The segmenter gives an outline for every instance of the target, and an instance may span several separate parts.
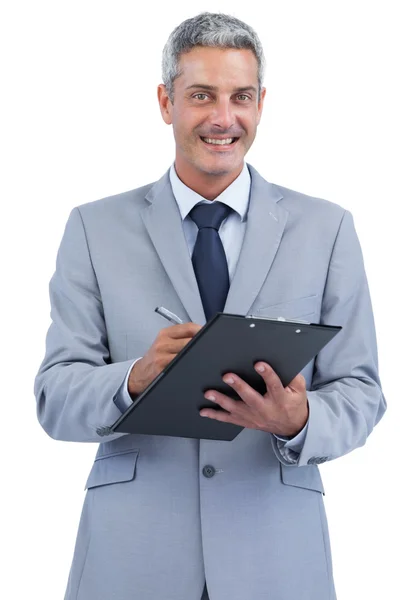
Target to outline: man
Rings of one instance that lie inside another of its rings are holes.
[[[263,50],[254,29],[228,15],[204,13],[183,22],[172,33],[163,51],[163,85],[157,86],[162,119],[173,127],[176,144],[175,162],[159,181],[120,195],[75,207],[67,222],[50,288],[53,321],[48,332],[46,354],[35,381],[39,421],[54,439],[101,443],[91,470],[66,595],[66,600],[198,600],[209,597],[213,600],[331,600],[335,598],[329,538],[318,464],[343,455],[362,445],[387,408],[379,380],[374,322],[362,255],[351,214],[340,206],[269,183],[244,158],[254,140],[261,117],[266,90],[261,87],[264,64]],[[205,408],[203,415],[245,427],[232,442],[145,435],[104,434],[111,425],[217,310],[238,314],[313,320],[344,328],[285,389],[269,365],[261,363],[268,393],[260,395],[233,373],[232,389],[243,399],[242,404],[214,391],[215,410]],[[153,309],[161,304],[183,318],[184,324],[168,326]]]

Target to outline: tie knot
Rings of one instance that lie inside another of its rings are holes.
[[[231,208],[223,203],[214,201],[213,204],[198,204],[193,207],[189,214],[192,219],[198,227],[200,229],[208,227],[208,228],[212,228],[218,231],[222,222],[228,215],[231,210]]]

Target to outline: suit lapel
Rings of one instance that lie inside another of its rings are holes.
[[[246,315],[250,309],[260,290],[267,276],[279,247],[288,216],[288,212],[277,203],[283,197],[274,186],[261,177],[254,167],[248,164],[251,177],[251,183],[250,198],[246,229],[243,244],[237,265],[230,287],[225,306],[224,312]]]
[[[270,269],[280,243],[288,215],[287,211],[277,203],[282,197],[275,187],[260,176],[254,168],[248,164],[251,177],[250,198],[246,230],[241,251],[235,273],[231,283],[224,311],[239,314],[247,314],[258,294]],[[191,320],[201,325],[205,323],[205,316],[191,260],[183,230],[180,212],[173,194],[168,170],[159,181],[150,189],[145,198],[149,203],[141,212],[142,219],[154,246],[172,284]]]
[[[204,324],[206,320],[188,248],[183,230],[181,215],[173,193],[169,178],[169,171],[150,189],[145,198],[150,204],[140,212],[145,226],[167,274],[174,288],[189,316],[192,321],[199,324]]]

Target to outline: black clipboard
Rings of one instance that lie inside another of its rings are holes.
[[[239,434],[243,427],[202,417],[198,413],[203,407],[224,410],[204,398],[205,390],[214,389],[242,401],[233,388],[222,381],[222,376],[229,371],[235,373],[263,395],[266,391],[265,383],[253,366],[258,361],[264,361],[271,365],[286,387],[293,379],[343,327],[324,325],[295,320],[291,321],[261,317],[239,315],[219,312],[199,331],[181,351],[133,402],[126,412],[110,427],[109,432],[147,434],[189,438],[231,441]]]

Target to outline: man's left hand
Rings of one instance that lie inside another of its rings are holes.
[[[300,374],[293,379],[288,386],[284,388],[278,376],[269,364],[261,362],[255,364],[255,369],[262,377],[266,385],[266,392],[263,396],[237,375],[233,373],[226,373],[222,378],[225,383],[231,386],[243,401],[236,400],[215,390],[207,390],[203,396],[219,405],[224,410],[202,409],[199,414],[223,422],[235,424],[246,428],[257,429],[281,436],[293,437],[301,431],[307,422],[309,412],[305,378]],[[257,367],[264,367],[264,371],[259,371]]]

